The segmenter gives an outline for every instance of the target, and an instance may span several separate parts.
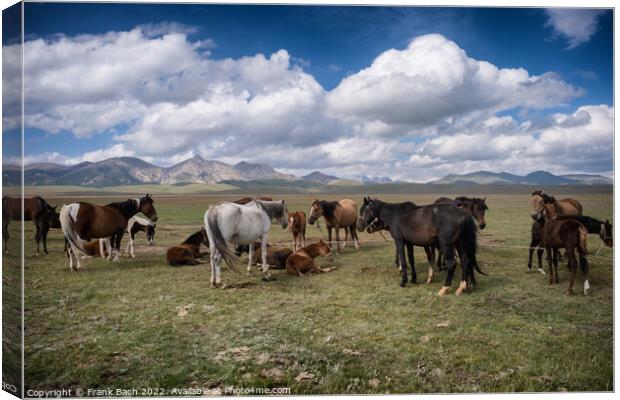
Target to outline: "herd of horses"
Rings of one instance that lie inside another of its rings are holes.
[[[426,283],[432,283],[435,268],[448,270],[438,295],[446,295],[450,290],[458,259],[461,267],[461,279],[455,294],[459,295],[476,285],[475,272],[485,275],[479,268],[476,256],[478,249],[477,231],[486,228],[485,213],[488,208],[485,198],[461,197],[452,199],[443,197],[428,205],[418,205],[413,202],[388,203],[375,198],[365,197],[360,207],[351,198],[337,201],[316,200],[311,204],[308,219],[303,211],[289,212],[284,200],[274,200],[269,197],[246,197],[233,202],[224,201],[211,205],[204,214],[203,228],[189,236],[185,241],[168,249],[165,257],[170,266],[203,264],[202,258],[208,255],[211,268],[211,287],[222,287],[220,264],[222,260],[227,267],[236,272],[241,254],[248,252],[247,274],[251,274],[251,267],[260,264],[264,280],[271,280],[270,268],[286,270],[290,275],[299,276],[312,272],[326,272],[332,269],[318,267],[314,261],[317,256],[331,257],[333,246],[338,252],[352,240],[354,248],[359,249],[358,232],[389,232],[395,245],[395,263],[400,271],[402,288],[409,280],[407,268],[411,268],[411,283],[417,283],[413,246],[424,247],[429,267]],[[47,255],[47,234],[50,228],[60,228],[65,236],[65,249],[71,272],[82,269],[81,259],[98,255],[118,262],[121,240],[126,232],[129,237],[126,253],[133,258],[135,234],[144,231],[149,245],[153,243],[157,218],[153,198],[148,194],[143,197],[102,205],[79,202],[63,205],[59,213],[41,197],[26,198],[22,201],[15,198],[3,197],[3,235],[5,252],[8,252],[8,225],[10,221],[33,221],[36,228],[37,256],[40,241]],[[532,270],[533,252],[538,254],[538,270],[545,275],[541,258],[546,251],[550,284],[559,283],[558,264],[561,249],[565,250],[570,276],[568,291],[572,295],[578,267],[584,275],[583,293],[589,293],[587,249],[587,236],[591,233],[598,234],[604,244],[611,247],[613,243],[611,223],[583,215],[583,206],[572,198],[558,200],[543,191],[537,190],[532,193],[532,223],[528,265],[528,271]],[[293,248],[272,246],[267,242],[273,221],[291,232]],[[328,231],[327,241],[321,240],[306,246],[306,223],[320,227],[321,216]],[[345,233],[344,241],[340,240],[340,229]],[[209,252],[201,252],[201,244],[208,248]],[[148,218],[138,217],[139,212]]]

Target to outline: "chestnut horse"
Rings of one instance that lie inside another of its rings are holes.
[[[580,202],[572,198],[565,198],[557,201],[553,195],[549,195],[542,190],[533,190],[532,195],[531,202],[533,210],[531,215],[533,219],[537,219],[539,215],[540,205],[541,203],[548,204],[552,204],[555,210],[556,215],[583,215],[583,208]]]
[[[339,229],[344,228],[345,232],[345,246],[348,239],[348,234],[350,233],[356,249],[359,249],[358,238],[355,228],[357,221],[357,205],[353,200],[347,199],[332,202],[324,200],[320,200],[316,199],[312,204],[310,211],[310,215],[307,222],[312,226],[322,215],[325,219],[328,231],[328,241],[331,248],[332,236],[332,229],[336,229],[336,250],[340,251]],[[317,227],[320,227],[317,222]]]
[[[306,222],[306,216],[305,212],[301,211],[297,211],[295,212],[291,212],[288,214],[289,222],[289,230],[293,236],[293,246],[295,252],[300,248],[305,246]]]
[[[568,267],[571,271],[571,275],[568,290],[568,295],[573,294],[573,290],[578,264],[584,276],[583,291],[586,296],[589,293],[590,287],[588,279],[588,262],[585,256],[587,253],[587,238],[588,232],[584,225],[575,219],[556,219],[557,215],[555,204],[550,203],[548,204],[540,203],[537,215],[537,220],[544,220],[542,228],[540,232],[541,236],[542,244],[546,251],[547,255],[547,259],[550,271],[549,278],[549,284],[559,283],[557,256],[553,255],[553,261],[552,258],[553,250],[565,248],[568,260]],[[575,254],[575,250],[579,256],[579,264]]]
[[[78,253],[86,254],[83,246],[84,241],[88,242],[95,238],[106,238],[111,237],[112,243],[110,252],[114,254],[114,261],[118,261],[121,240],[127,227],[128,220],[140,211],[152,221],[158,220],[152,197],[148,194],[141,198],[131,199],[121,202],[116,202],[103,206],[81,202],[63,205],[60,215],[62,230],[69,242],[70,264],[71,271],[81,269],[80,257],[77,257]],[[75,270],[73,263],[74,259],[77,264]]]
[[[5,251],[8,255],[8,242],[9,238],[8,227],[10,221],[21,221],[23,216],[23,221],[33,221],[36,228],[35,239],[38,243],[41,237],[41,229],[42,231],[41,221],[49,214],[57,214],[55,210],[57,206],[51,207],[41,196],[37,196],[29,198],[23,198],[23,204],[24,208],[22,214],[22,198],[17,198],[3,197],[2,201],[3,229],[3,238]],[[48,221],[48,229],[54,225],[53,221]],[[44,242],[45,253],[47,254],[46,245]],[[38,245],[36,254],[38,255]],[[47,236],[47,230],[44,235]]]
[[[331,257],[331,249],[329,245],[322,240],[318,242],[302,248],[289,256],[286,260],[286,269],[289,274],[302,277],[304,273],[311,272],[328,272],[328,270],[323,269],[314,264],[314,259],[320,255],[327,257]]]
[[[291,249],[282,247],[274,247],[268,243],[266,246],[267,255],[266,259],[270,269],[285,269],[286,259],[294,252]],[[262,258],[261,242],[254,242],[254,256],[251,264],[258,264]],[[235,254],[238,258],[240,256],[245,252],[249,252],[249,244],[244,244],[235,246]]]
[[[202,264],[197,259],[206,253],[200,253],[200,245],[203,244],[207,247],[209,243],[206,232],[204,228],[188,237],[185,241],[178,245],[173,246],[169,248],[166,254],[166,258],[170,266],[193,265]]]

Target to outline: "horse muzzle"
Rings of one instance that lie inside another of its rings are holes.
[[[486,223],[483,223],[479,224],[479,229],[483,230],[486,226]]]
[[[367,225],[361,218],[358,218],[357,224],[356,225],[357,229],[359,232],[363,232],[366,229]]]

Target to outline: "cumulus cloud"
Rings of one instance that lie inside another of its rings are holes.
[[[552,28],[555,35],[564,37],[568,41],[568,45],[567,49],[573,49],[584,43],[588,42],[597,30],[600,17],[605,13],[605,10],[589,9],[580,9],[557,8],[546,10],[548,18],[546,25]]]
[[[523,68],[499,68],[487,62],[470,58],[457,44],[437,34],[414,38],[405,50],[390,49],[379,55],[370,66],[347,77],[329,93],[302,67],[311,63],[284,50],[238,58],[213,59],[207,50],[216,45],[210,40],[190,41],[194,28],[171,23],[156,25],[144,25],[125,32],[32,39],[25,43],[26,99],[26,126],[41,129],[51,134],[68,133],[79,139],[103,134],[113,139],[113,145],[72,158],[56,152],[27,156],[34,160],[48,160],[68,164],[84,161],[95,161],[114,156],[136,156],[160,165],[170,165],[195,155],[231,163],[242,161],[263,162],[286,172],[302,174],[318,169],[338,176],[387,175],[394,179],[421,180],[456,171],[503,168],[521,173],[533,157],[541,166],[558,172],[587,169],[587,160],[592,160],[601,171],[609,166],[613,109],[606,106],[584,106],[573,113],[555,114],[543,123],[499,114],[516,108],[526,110],[562,106],[583,92],[552,72],[532,76]],[[563,135],[584,135],[594,138],[594,146],[574,157],[565,157],[583,146],[584,137],[561,141]],[[2,49],[10,58],[15,49],[9,45]],[[9,92],[14,82],[3,81]]]
[[[581,94],[580,90],[565,82],[555,74],[531,75],[524,69],[499,68],[487,62],[472,59],[455,43],[438,34],[431,34],[414,38],[405,50],[387,50],[374,60],[371,66],[344,79],[326,98],[330,113],[347,121],[364,120],[375,120],[391,125],[405,125],[416,128],[424,128],[481,113],[492,113],[517,107],[542,108],[563,104]]]

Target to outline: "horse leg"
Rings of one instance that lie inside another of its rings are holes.
[[[569,266],[571,274],[570,275],[570,279],[568,289],[568,295],[574,294],[574,283],[576,278],[577,270],[577,261],[575,255],[575,249],[571,246],[567,246],[566,253],[568,266]]]
[[[407,268],[404,251],[404,243],[402,239],[398,239],[396,243],[396,246],[400,263],[401,269],[401,274],[402,274],[400,286],[405,287],[408,279],[407,274]]]
[[[553,261],[555,271],[554,276],[555,283],[558,284],[559,282],[559,271],[558,273],[559,258],[561,258],[561,254],[559,249],[556,249],[554,250]]]
[[[113,261],[115,262],[119,262],[120,248],[120,246],[124,232],[124,230],[120,230],[122,231],[116,232],[115,242],[114,240],[112,244],[113,245],[114,257]]]
[[[328,234],[328,243],[330,247],[330,249],[333,249],[332,242],[332,228],[331,226],[327,226]]]
[[[357,249],[359,249],[358,237],[355,225],[349,227],[350,231],[351,231],[351,235],[353,238],[354,243],[354,247]]]
[[[584,276],[584,280],[583,289],[584,295],[588,295],[590,291],[590,286],[588,278],[589,270],[589,266],[588,261],[584,254],[580,253],[579,256],[579,266]]]
[[[433,265],[434,267],[434,249],[430,246],[424,246],[424,250],[426,254],[429,267],[428,275],[426,283],[428,284],[432,283],[434,274]]]
[[[416,284],[417,282],[417,275],[415,270],[414,261],[414,253],[413,244],[408,242],[406,246],[408,259],[411,266],[412,274],[411,283]]]
[[[452,281],[456,263],[454,256],[454,250],[451,244],[444,243],[440,243],[440,251],[442,252],[446,262],[447,269],[448,271],[444,282],[444,286],[439,290],[438,294],[441,296],[447,294],[450,290],[451,283]]]
[[[248,276],[251,275],[251,268],[254,257],[254,242],[250,242],[252,243],[249,243],[249,247],[248,250],[249,256],[247,268],[247,274]],[[262,249],[262,244],[261,247]]]
[[[132,258],[135,258],[134,245],[134,241],[135,239],[134,234],[130,233],[128,243],[130,249],[130,253]]]
[[[462,273],[461,281],[458,288],[455,293],[458,296],[462,295],[462,294],[468,287],[468,283],[472,287],[476,284],[473,278],[469,279],[473,276],[473,266],[467,255],[466,249],[463,245],[459,245],[457,250],[459,257],[461,265]]]
[[[2,232],[4,245],[5,254],[8,254],[8,246],[9,234],[8,230],[9,218],[11,218],[3,213],[3,228]]]
[[[554,274],[553,261],[552,259],[553,255],[553,251],[549,246],[545,249],[547,261],[550,273],[549,276],[549,284],[553,284],[553,278]]]
[[[347,243],[348,245],[349,235],[349,231],[347,227],[344,228],[345,235],[345,239],[342,248],[346,247]],[[338,233],[337,234],[338,236]]]
[[[37,248],[35,254],[35,256],[39,256],[39,248],[41,237],[41,229],[40,224],[38,220],[35,220],[33,221],[35,225],[36,231],[34,238],[37,244]]]
[[[49,229],[49,226],[47,226],[43,229],[41,237],[43,242],[43,249],[45,254],[47,255],[49,254],[47,248],[47,237]]]
[[[537,251],[538,265],[538,270],[541,274],[546,275],[542,265],[542,259],[544,251],[545,250],[541,247],[538,247]]]
[[[402,271],[402,268],[399,261],[398,249],[399,248],[395,247],[395,260],[394,260],[396,267],[399,271]]]
[[[336,239],[336,248],[338,253],[339,253],[341,249],[340,244],[339,233],[340,229],[337,227],[335,227]]]
[[[269,267],[267,263],[267,235],[263,235],[261,239],[261,249],[262,267],[262,271],[264,275],[263,278],[264,281],[267,281],[271,279],[271,275],[269,271]]]

